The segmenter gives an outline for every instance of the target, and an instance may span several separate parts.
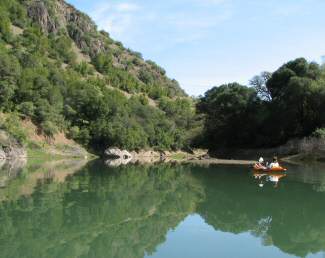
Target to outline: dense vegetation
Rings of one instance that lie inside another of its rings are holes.
[[[152,61],[144,61],[141,54],[124,48],[122,44],[111,39],[106,32],[98,32],[95,25],[88,17],[62,1],[35,1],[5,0],[0,3],[0,112],[11,113],[24,119],[31,119],[39,128],[42,133],[50,137],[63,130],[72,138],[85,146],[99,151],[108,146],[114,146],[135,149],[150,147],[161,149],[178,149],[189,145],[195,122],[195,109],[193,103],[180,88],[177,82],[166,77],[165,70]],[[72,10],[74,15],[62,14],[62,10]]]
[[[296,138],[300,138],[312,135],[318,137],[324,137],[325,117],[325,69],[317,64],[307,62],[304,58],[300,58],[285,64],[272,74],[265,72],[260,75],[255,77],[250,81],[251,87],[247,87],[236,83],[215,87],[207,92],[200,100],[198,107],[198,111],[206,115],[205,127],[203,140],[203,144],[213,149],[221,147],[266,147],[279,145],[284,143],[290,139]]]

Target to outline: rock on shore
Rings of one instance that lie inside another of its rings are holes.
[[[119,148],[113,147],[112,148],[108,148],[105,152],[105,154],[108,158],[115,159],[132,159],[132,154],[125,150],[120,150]]]
[[[114,148],[109,148],[105,151],[105,155],[108,159],[106,161],[106,165],[114,167],[129,164],[129,163],[133,164],[137,163],[138,164],[146,164],[162,162],[180,161],[193,160],[199,160],[208,158],[207,150],[196,150],[191,153],[180,151],[170,152],[172,151],[164,151],[144,150],[128,152],[128,151],[113,147]]]
[[[0,159],[26,159],[27,157],[27,153],[23,146],[16,140],[12,137],[8,135],[8,133],[3,130],[0,130]]]

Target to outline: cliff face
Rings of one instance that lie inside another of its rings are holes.
[[[42,31],[47,34],[52,33],[56,34],[61,31],[63,31],[71,37],[80,49],[89,49],[92,57],[101,52],[107,51],[104,46],[104,38],[98,34],[96,25],[88,16],[78,11],[72,6],[61,0],[53,1],[44,1],[34,0],[26,3],[28,16],[41,27]],[[86,40],[86,35],[92,36]]]

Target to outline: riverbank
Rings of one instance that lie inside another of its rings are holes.
[[[321,139],[312,137],[307,137],[307,138],[291,140],[285,144],[277,147],[271,148],[244,149],[231,149],[233,148],[224,149],[224,148],[210,153],[211,156],[223,159],[246,160],[256,159],[261,156],[265,158],[270,159],[274,156],[278,156],[281,160],[286,161],[325,161],[325,139]]]
[[[190,152],[180,151],[165,151],[143,150],[136,152],[135,151],[129,152],[125,150],[121,150],[117,148],[111,148],[106,151],[106,154],[110,154],[105,162],[108,166],[112,167],[116,167],[129,164],[143,164],[166,163],[188,163],[201,165],[205,166],[212,165],[252,165],[257,162],[253,160],[227,159],[211,158],[208,153],[208,150],[200,149],[195,149]]]
[[[36,159],[45,160],[77,158],[90,159],[96,157],[76,142],[68,138],[64,132],[58,132],[50,137],[43,134],[38,127],[34,125],[30,119],[21,119],[9,114],[0,113],[0,159],[3,160],[28,159]]]

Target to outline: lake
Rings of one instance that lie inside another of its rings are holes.
[[[325,166],[321,164],[306,166],[290,165],[286,176],[279,174],[268,175],[256,174],[247,166],[218,166],[202,167],[195,165],[162,164],[158,165],[131,165],[123,167],[110,168],[100,161],[85,163],[85,161],[54,161],[42,163],[37,162],[18,167],[3,165],[0,171],[0,258],[89,258],[159,258],[272,257],[325,257]]]

